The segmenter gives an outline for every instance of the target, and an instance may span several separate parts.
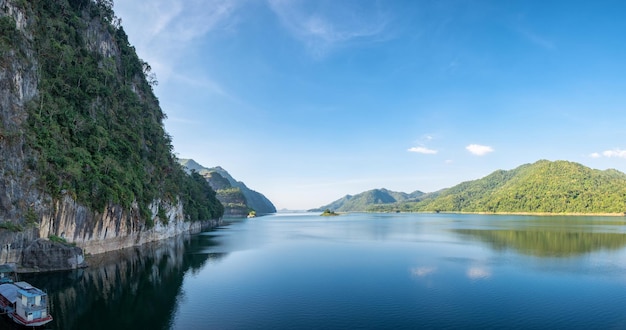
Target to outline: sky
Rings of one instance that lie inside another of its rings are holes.
[[[166,116],[165,129],[172,137],[176,157],[193,159],[205,167],[222,166],[236,179],[269,198],[278,209],[307,209],[322,206],[344,196],[378,188],[407,192],[430,192],[483,177],[499,169],[508,170],[543,159],[572,161],[600,170],[611,168],[626,172],[626,30],[625,1],[429,0],[291,0],[115,0],[115,11],[139,56],[150,64],[159,84],[154,89]]]

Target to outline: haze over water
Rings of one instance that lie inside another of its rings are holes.
[[[141,253],[138,249],[127,259],[91,267],[80,273],[33,276],[30,280],[36,285],[47,288],[53,301],[54,329],[138,329],[218,329],[475,328],[550,328],[611,329],[626,328],[626,223],[623,217],[545,217],[431,214],[353,214],[331,217],[303,214],[278,215],[246,220],[235,220],[216,230],[151,246]]]

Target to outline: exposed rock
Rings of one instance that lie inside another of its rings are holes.
[[[21,267],[35,271],[49,271],[74,269],[86,266],[82,249],[78,247],[42,239],[37,239],[24,249],[22,253],[22,260]]]

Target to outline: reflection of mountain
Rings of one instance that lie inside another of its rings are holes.
[[[55,319],[51,325],[57,329],[160,329],[167,328],[175,314],[185,272],[201,269],[207,261],[224,258],[225,254],[201,253],[206,247],[200,240],[200,236],[182,235],[173,239],[102,255],[97,255],[90,260],[91,267],[80,271],[37,275],[22,276],[26,279],[47,290],[51,298],[51,312]]]
[[[515,230],[489,230],[467,229],[459,229],[454,231],[460,234],[476,238],[487,243],[491,244],[493,248],[497,250],[514,249],[524,254],[532,255],[542,257],[564,257],[583,254],[604,249],[614,250],[622,248],[626,245],[626,234],[620,233],[592,232],[582,232],[562,231],[553,229],[549,230],[541,230],[535,229],[523,230],[519,229]]]

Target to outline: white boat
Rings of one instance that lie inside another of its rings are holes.
[[[16,282],[0,284],[0,310],[17,324],[29,327],[35,327],[45,325],[53,320],[52,316],[48,313],[48,294],[26,282]]]

